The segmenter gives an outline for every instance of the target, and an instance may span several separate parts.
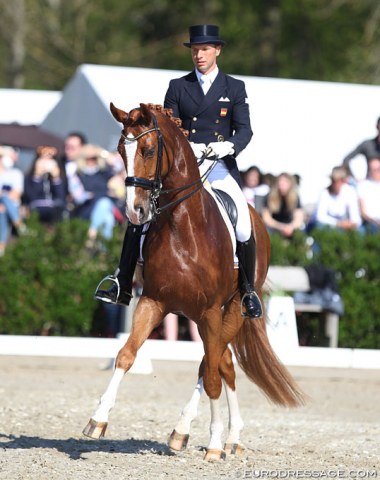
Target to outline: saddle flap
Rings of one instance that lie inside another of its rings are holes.
[[[237,222],[238,216],[238,212],[235,204],[231,197],[225,192],[221,190],[212,188],[216,198],[223,207],[225,210],[229,218],[234,229],[235,231],[236,229]]]

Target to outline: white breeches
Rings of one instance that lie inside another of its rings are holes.
[[[208,178],[209,181],[213,188],[221,190],[227,193],[233,200],[236,206],[238,214],[236,230],[236,237],[239,242],[245,242],[251,237],[251,224],[247,201],[241,189],[235,179],[232,177],[223,161],[218,161]]]

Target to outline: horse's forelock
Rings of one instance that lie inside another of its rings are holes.
[[[148,103],[146,105],[150,111],[155,114],[159,113],[171,120],[179,129],[185,137],[188,137],[189,133],[186,129],[182,128],[182,120],[177,117],[173,116],[173,110],[169,108],[164,108],[161,104],[156,104]],[[130,111],[127,122],[125,124],[126,128],[138,126],[145,124],[145,119],[143,114],[140,108],[136,108]]]

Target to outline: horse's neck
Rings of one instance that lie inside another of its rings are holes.
[[[163,185],[164,189],[173,191],[165,195],[165,204],[172,202],[178,202],[173,209],[169,207],[169,222],[176,229],[179,224],[191,222],[198,225],[203,218],[203,223],[207,223],[205,204],[207,201],[207,193],[204,188],[199,172],[198,166],[192,152],[191,148],[188,144],[172,151],[172,161],[170,171],[164,181]],[[179,142],[180,147],[182,142]]]
[[[197,190],[201,185],[201,180],[197,163],[190,146],[185,138],[178,137],[175,140],[171,150],[168,154],[168,162],[170,166],[168,174],[164,180],[163,185],[166,190],[173,190],[168,196],[181,197],[194,190]]]

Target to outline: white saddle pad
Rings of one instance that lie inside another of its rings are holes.
[[[236,237],[233,226],[229,217],[226,211],[222,205],[217,199],[213,191],[209,182],[205,180],[204,186],[205,188],[208,192],[214,199],[218,207],[220,212],[229,232],[231,241],[232,242],[233,252],[237,252],[236,251]],[[239,267],[238,266],[238,260],[236,254],[237,253],[234,253],[234,257],[233,259],[235,268]]]

